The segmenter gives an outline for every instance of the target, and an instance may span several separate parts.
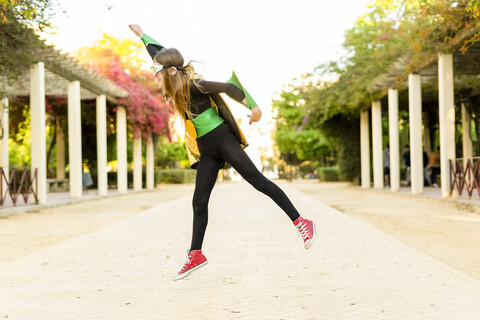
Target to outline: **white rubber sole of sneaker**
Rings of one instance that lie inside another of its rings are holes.
[[[315,240],[317,235],[315,222],[312,221],[313,225],[313,234],[312,239],[305,244],[305,249],[309,249],[313,244]]]
[[[194,271],[207,264],[208,262],[208,260],[203,263],[181,274],[176,275],[172,277],[172,280],[175,281],[182,279],[186,277],[192,273]]]

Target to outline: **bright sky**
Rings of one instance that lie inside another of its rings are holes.
[[[311,71],[320,64],[330,60],[335,60],[339,56],[344,37],[344,31],[352,27],[357,17],[366,11],[367,0],[246,0],[237,1],[217,0],[174,0],[166,1],[154,0],[58,0],[65,12],[57,14],[52,21],[58,32],[47,39],[65,52],[71,52],[77,48],[90,45],[105,32],[116,37],[138,39],[128,28],[129,24],[138,23],[145,32],[166,47],[175,47],[181,51],[186,61],[195,60],[205,63],[197,71],[203,75],[206,80],[219,81],[227,81],[234,69],[243,84],[264,112],[264,121],[270,118],[271,102],[278,92],[294,78]]]
[[[185,59],[202,61],[206,67],[201,72],[207,80],[224,81],[230,77],[231,71],[235,70],[240,79],[259,105],[269,108],[272,97],[295,77],[312,70],[319,64],[337,57],[342,43],[344,31],[352,27],[356,17],[366,11],[366,0],[337,0],[333,1],[317,0],[244,0],[240,1],[212,0],[199,1],[195,0],[156,1],[146,0],[61,0],[61,5],[66,13],[57,13],[53,20],[53,24],[57,29],[57,34],[49,37],[50,41],[65,52],[70,52],[79,47],[90,45],[105,32],[117,37],[139,39],[128,29],[128,24],[136,23],[142,26],[143,30],[166,47],[175,47],[181,51]]]

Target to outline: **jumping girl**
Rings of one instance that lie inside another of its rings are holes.
[[[239,127],[236,123],[230,111],[219,94],[225,93],[251,110],[250,124],[259,121],[262,114],[260,109],[243,88],[235,75],[226,83],[206,81],[198,79],[190,62],[184,66],[184,59],[178,50],[173,48],[165,48],[143,32],[139,25],[133,24],[128,27],[142,40],[153,61],[152,70],[165,100],[172,104],[177,114],[185,121],[186,131],[186,141],[191,167],[197,169],[195,188],[193,199],[193,229],[191,245],[185,263],[173,280],[178,280],[187,276],[195,270],[207,264],[207,260],[201,250],[208,219],[208,204],[211,192],[216,182],[219,170],[223,167],[225,162],[229,163],[243,178],[259,191],[270,197],[290,218],[303,239],[305,249],[310,248],[316,237],[315,223],[300,216],[298,212],[286,195],[279,187],[261,174],[247,155],[243,149],[247,144]]]

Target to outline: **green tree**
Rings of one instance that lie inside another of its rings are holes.
[[[280,93],[280,99],[273,101],[273,106],[277,112],[277,116],[275,141],[281,153],[281,158],[286,161],[288,165],[299,165],[302,161],[311,160],[315,161],[329,154],[330,147],[328,141],[320,131],[316,129],[310,119],[310,110],[309,97],[305,90],[308,87],[304,85],[297,86],[290,84],[285,90]]]
[[[23,71],[28,69],[33,62],[38,58],[38,49],[45,47],[44,43],[35,32],[35,30],[44,31],[50,27],[49,20],[52,14],[52,4],[51,0],[0,0],[0,74],[4,80],[17,78]]]
[[[344,54],[340,59],[323,64],[315,69],[315,73],[321,78],[330,78],[332,81],[320,82],[308,88],[309,103],[311,106],[309,115],[316,128],[337,145],[339,167],[343,176],[350,180],[355,180],[359,175],[359,151],[358,126],[360,110],[369,108],[373,100],[379,99],[384,93],[375,91],[371,86],[380,75],[387,73],[390,67],[401,58],[406,58],[407,64],[403,74],[399,74],[390,85],[394,87],[401,84],[409,73],[419,68],[439,52],[452,45],[459,30],[469,27],[478,21],[479,9],[478,1],[456,0],[377,0],[372,2],[365,14],[357,18],[352,28],[345,32]],[[472,41],[477,41],[474,36],[463,44],[463,50],[467,50]]]
[[[23,105],[21,116],[21,120],[18,122],[17,127],[15,134],[11,135],[9,139],[9,163],[15,166],[26,167],[30,166],[31,160],[31,154],[30,150],[31,146],[30,113],[30,107],[27,105]]]
[[[177,168],[178,164],[182,165],[188,168],[189,164],[188,158],[185,146],[185,143],[177,143],[169,142],[167,139],[163,138],[159,140],[159,145],[155,153],[155,165],[158,167],[172,169]]]

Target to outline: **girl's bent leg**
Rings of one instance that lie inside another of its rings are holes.
[[[202,154],[197,171],[195,189],[192,202],[193,208],[193,225],[192,240],[190,250],[197,250],[201,249],[208,221],[208,204],[211,192],[215,184],[220,166],[223,162],[205,154]]]
[[[287,196],[277,185],[265,177],[255,166],[243,149],[235,139],[233,135],[224,138],[221,151],[222,158],[227,162],[248,182],[258,190],[267,195],[289,216],[292,221],[294,221],[300,217],[300,215]]]

